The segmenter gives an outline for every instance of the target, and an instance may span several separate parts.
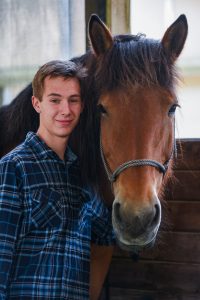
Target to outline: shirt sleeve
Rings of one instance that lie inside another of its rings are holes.
[[[92,203],[91,201],[92,207],[92,220],[91,227],[92,235],[91,242],[97,245],[103,245],[107,246],[111,245],[115,245],[115,238],[113,229],[112,224],[112,220],[111,216],[112,212],[111,209],[107,208],[106,206],[100,198],[96,193],[92,193]]]
[[[15,165],[13,162],[9,161],[0,160],[0,300],[6,299],[6,291],[8,287],[9,277],[11,269],[12,264],[15,245],[17,234],[18,225],[20,217],[20,206],[19,195],[17,185],[17,178],[16,174]]]

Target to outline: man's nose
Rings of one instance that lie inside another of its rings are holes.
[[[70,103],[67,101],[63,101],[61,104],[61,105],[60,109],[62,114],[65,115],[71,114],[69,113],[71,112]]]

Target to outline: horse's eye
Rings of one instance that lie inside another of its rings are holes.
[[[103,105],[101,104],[99,104],[98,107],[99,112],[104,115],[107,113],[107,112]]]
[[[168,112],[168,116],[173,116],[175,113],[176,109],[178,105],[177,104],[173,104],[170,108]]]

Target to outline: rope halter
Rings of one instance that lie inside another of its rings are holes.
[[[118,175],[126,169],[131,167],[150,166],[157,168],[164,176],[166,172],[167,172],[169,163],[171,158],[173,154],[173,150],[169,159],[163,164],[155,160],[147,159],[141,159],[131,160],[124,163],[119,166],[112,172],[107,162],[106,161],[105,156],[103,150],[101,138],[100,139],[100,149],[101,157],[106,173],[108,178],[111,183],[115,182]]]

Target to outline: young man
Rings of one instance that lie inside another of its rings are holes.
[[[41,299],[75,299],[80,300],[89,299],[89,286],[90,288],[90,299],[97,299],[112,255],[112,248],[113,238],[110,214],[104,205],[93,192],[82,185],[79,174],[79,167],[77,158],[67,146],[69,137],[79,120],[83,107],[80,88],[81,73],[78,67],[72,62],[53,61],[42,66],[36,74],[33,81],[33,94],[32,103],[40,118],[40,123],[37,133],[30,132],[23,143],[0,160],[0,299],[24,299],[28,300]],[[95,244],[91,252],[91,243]]]

